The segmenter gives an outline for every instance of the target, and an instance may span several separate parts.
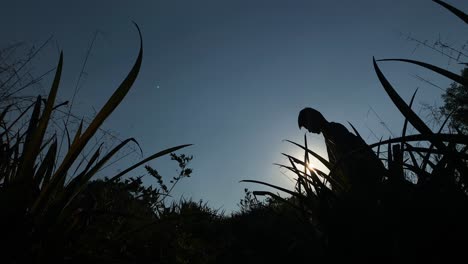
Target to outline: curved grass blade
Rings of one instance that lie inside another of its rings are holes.
[[[419,164],[418,164],[416,159],[413,153],[411,152],[413,151],[408,151],[406,150],[410,150],[414,147],[406,143],[405,146],[407,147],[403,150],[407,151],[407,152],[410,156],[412,162],[414,166],[418,166],[419,168]]]
[[[37,100],[34,107],[32,115],[30,119],[29,125],[25,133],[25,137],[24,148],[22,154],[20,158],[20,162],[16,177],[15,176],[16,180],[22,181],[24,179],[29,175],[32,177],[34,162],[37,157],[33,155],[34,149],[33,151],[33,146],[31,143],[34,137],[35,131],[37,127],[39,120],[41,101],[40,96],[38,96]]]
[[[11,104],[6,107],[5,108],[0,115],[0,122],[3,122],[4,118],[6,115],[9,109],[10,107],[11,109],[12,104]]]
[[[55,76],[53,81],[52,86],[47,99],[44,110],[37,125],[37,127],[34,131],[31,141],[28,142],[26,147],[24,164],[23,173],[28,173],[29,166],[34,166],[35,161],[39,153],[44,136],[46,132],[52,111],[54,106],[57,93],[60,82],[62,69],[63,65],[63,52],[61,52]]]
[[[456,82],[465,86],[468,86],[468,80],[459,75],[458,75],[446,70],[430,64],[418,61],[406,59],[382,59],[376,61],[398,61],[405,62],[417,65],[428,69],[438,73]]]
[[[421,163],[421,169],[425,170],[426,166],[426,165],[430,165],[433,169],[435,165],[430,160],[430,155],[424,155],[421,150],[416,149],[412,146],[408,144],[406,148],[409,153],[415,152],[417,154],[423,159]],[[431,145],[429,149],[428,147],[427,149],[428,150],[423,153],[433,153],[433,145]]]
[[[421,180],[430,178],[432,176],[428,172],[423,170],[416,166],[404,163],[403,164],[404,168],[413,172],[418,176],[418,181]]]
[[[466,135],[456,134],[448,134],[443,133],[439,134],[425,135],[421,134],[409,135],[405,137],[405,141],[407,142],[416,141],[425,141],[438,140],[444,142],[453,142],[459,144],[468,145],[468,138]],[[403,138],[401,137],[396,137],[398,138],[393,138],[388,140],[380,141],[380,142],[369,145],[372,148],[377,147],[384,144],[391,143],[400,143]]]
[[[184,144],[186,145],[182,145],[170,148],[167,149],[154,154],[147,158],[131,166],[118,174],[111,178],[110,178],[109,182],[114,181],[118,179],[127,173],[136,168],[149,161],[165,155],[186,147],[193,145],[191,144]]]
[[[310,182],[307,178],[307,176],[310,176],[312,180],[313,181],[315,181],[314,180],[311,175],[307,175],[305,169],[303,173],[302,173],[296,167],[292,158],[289,158],[291,165],[294,169],[295,170],[298,177],[297,182],[298,180],[298,193],[302,193],[301,188],[303,185],[307,195],[308,196],[313,196],[314,194],[309,184],[305,184],[308,182]],[[311,181],[312,186],[316,186],[317,184],[313,182],[312,183]],[[320,191],[318,190],[316,189],[316,191]]]
[[[63,123],[64,128],[67,141],[67,144],[68,148],[66,149],[70,149],[71,145],[71,140],[70,135],[67,124],[66,124],[64,120]]]
[[[408,120],[409,119],[405,118],[403,126],[401,140],[400,147],[401,155],[398,156],[399,160],[398,159],[398,163],[402,164],[404,163],[403,160],[406,142],[406,134],[407,130]],[[418,90],[418,87],[413,94],[408,105],[411,110],[414,100],[415,96]],[[415,162],[414,155],[410,152],[410,156],[415,166],[418,164],[416,163]]]
[[[431,154],[435,153],[446,154],[445,152],[441,152],[438,150],[434,149],[434,144],[431,143],[431,144],[428,149],[430,151],[427,151],[426,155],[423,159],[422,163],[421,164],[421,169],[425,171],[429,161]],[[442,131],[448,121],[453,113],[454,113],[456,109],[454,109],[446,118],[440,128],[437,134],[441,134]],[[457,154],[459,154],[456,152],[451,152]],[[453,143],[452,141],[451,143]]]
[[[411,150],[417,151],[421,153],[426,153],[437,154],[441,155],[446,154],[446,152],[435,149],[433,149],[430,147],[426,148],[422,147],[413,147],[412,145]],[[468,159],[468,153],[466,153],[455,151],[451,151],[453,154],[455,156],[462,159]]]
[[[406,144],[406,132],[408,125],[408,118],[405,118],[405,120],[403,123],[403,129],[401,133],[401,140],[400,147],[401,155],[398,156],[398,162],[399,164],[403,164],[404,148]],[[413,106],[414,99],[416,96],[417,91],[418,93],[418,88],[416,88],[416,89],[411,97],[408,107],[411,109],[412,105]]]
[[[302,185],[304,185],[303,180],[301,176],[300,172],[297,168],[293,162],[291,158],[287,159],[289,160],[293,169],[293,172],[298,176],[296,185],[297,191],[298,193],[302,193],[302,189],[301,191]]]
[[[9,130],[10,132],[12,128],[29,110],[30,109],[34,106],[35,106],[36,102],[35,102],[30,105],[23,111],[21,113],[14,121],[10,123],[10,124],[6,130],[0,134],[0,138],[4,136]]]
[[[61,107],[61,106],[68,105],[69,102],[67,101],[64,102],[59,104],[53,107],[52,110],[55,110]]]
[[[133,142],[141,149],[137,141],[133,138],[128,138],[115,147],[108,153],[91,169],[88,174],[89,176],[85,177],[89,180],[90,180],[92,176],[100,170],[103,165],[107,163],[108,160],[112,157],[124,146],[130,142]]]
[[[63,214],[67,206],[79,192],[82,188],[83,189],[88,180],[84,177],[92,165],[98,158],[100,154],[103,143],[101,143],[87,164],[85,168],[78,176],[73,179],[73,181],[66,185],[65,190],[62,194],[62,196],[56,200],[60,200],[59,207],[62,208],[62,213],[58,220],[61,220],[69,214]]]
[[[62,188],[66,177],[67,172],[83,149],[88,142],[105,120],[121,102],[130,89],[137,77],[141,66],[143,53],[143,49],[142,36],[139,27],[135,24],[138,31],[140,42],[140,49],[135,63],[129,73],[104,106],[101,109],[83,134],[77,133],[76,139],[66,154],[58,169],[57,169],[52,177],[50,182],[36,200],[32,208],[33,211],[38,209],[40,204],[42,204],[48,200],[53,191],[57,188]]]
[[[34,176],[35,186],[39,187],[42,183],[43,186],[47,184],[50,178],[50,176],[53,170],[55,158],[57,153],[57,142],[58,141],[54,140],[47,152],[45,157]]]
[[[466,23],[468,24],[468,15],[462,11],[442,1],[438,0],[434,0],[432,1],[440,5],[448,10],[461,19]]]
[[[82,188],[86,182],[87,182],[98,172],[101,167],[105,164],[123,147],[130,142],[135,142],[138,146],[138,142],[133,138],[128,138],[115,147],[100,160],[94,167],[90,169],[88,168],[81,173],[76,177],[67,185],[67,189],[69,189],[71,194],[68,200],[67,204],[69,204]]]
[[[16,136],[16,140],[15,144],[11,147],[13,154],[12,162],[18,162],[18,164],[20,160],[20,156],[19,147],[21,142],[21,138],[19,134],[19,132],[17,132]],[[8,166],[9,171],[8,176],[5,180],[4,185],[8,185],[13,178],[14,180],[15,175],[16,175],[18,170],[18,166]]]
[[[306,174],[307,168],[308,165],[310,161],[309,159],[309,155],[307,151],[308,149],[308,145],[306,133],[304,133],[304,145],[305,149],[304,156],[304,174]],[[298,182],[298,190],[300,194],[301,192],[301,182]],[[294,163],[290,157],[289,160],[292,166],[295,167]],[[303,182],[302,182],[305,187],[307,185]],[[309,190],[307,187],[306,192],[310,191]],[[298,177],[298,180],[302,179],[300,178],[302,177]],[[300,174],[297,175],[300,176]]]
[[[73,140],[71,144],[71,145],[70,147],[69,145],[69,150],[73,144],[74,146],[80,137],[81,137],[82,133],[83,123],[83,119],[82,121],[81,119],[80,124],[76,132]]]
[[[45,148],[56,138],[56,134],[53,135],[48,139],[47,140],[41,147],[39,153],[42,153]]]
[[[321,171],[317,169],[314,169],[318,174],[326,180],[326,181],[335,183],[339,185],[339,183],[334,179],[328,175]],[[294,162],[303,166],[305,166],[305,163],[302,161],[287,154],[283,153],[280,153],[283,155],[294,161]],[[276,164],[287,169],[293,169],[295,168],[285,166],[280,164]],[[310,174],[304,173],[304,175],[308,175]],[[291,171],[295,173],[295,172],[296,171],[292,170]],[[316,180],[320,181],[323,184],[319,179]],[[298,172],[303,173],[299,171],[298,171]],[[296,169],[297,171],[297,167]]]
[[[390,170],[393,166],[393,162],[392,157],[393,159],[392,151],[392,147],[391,143],[388,143],[387,148],[387,165],[389,169]]]
[[[400,111],[408,120],[421,134],[428,136],[432,136],[434,134],[430,129],[408,106],[398,94],[391,85],[385,77],[379,68],[374,58],[373,60],[374,68],[379,79],[382,85],[389,96],[393,102],[397,107]],[[429,141],[435,145],[438,149],[444,150],[445,146],[442,142],[433,138],[430,138]]]
[[[102,142],[96,150],[94,154],[92,155],[90,160],[88,161],[86,166],[85,169],[79,174],[86,174],[94,163],[99,158],[101,151],[101,149],[104,143]]]
[[[333,184],[331,185],[338,188],[339,189],[334,189],[335,191],[338,190],[343,190],[343,187],[336,180],[332,178],[327,175],[320,176],[322,177],[329,182]],[[305,181],[306,181],[314,186],[314,188],[316,187],[316,183],[315,183],[308,179],[309,178],[312,176],[303,172],[299,171],[299,173],[303,176]],[[292,167],[280,164],[273,164],[286,169],[294,173],[296,173],[294,168]],[[329,194],[335,194],[326,186],[322,186],[324,187],[320,190],[323,192],[327,192]]]
[[[365,141],[363,139],[355,127],[349,122],[348,123],[351,127],[355,133],[358,138],[363,142]]]
[[[301,199],[305,199],[306,198],[302,195],[292,191],[286,189],[275,185],[260,181],[254,180],[242,180],[239,182],[244,182],[255,183],[268,186],[273,188],[284,192]]]
[[[328,169],[330,169],[332,167],[330,163],[325,159],[318,154],[311,150],[307,149],[303,146],[299,144],[289,140],[285,140],[303,149],[316,158]]]
[[[381,145],[382,140],[382,136],[381,138],[377,144],[379,145],[377,145],[378,149],[377,147],[377,154],[376,152],[377,158],[381,159],[380,158],[380,147],[382,144]],[[370,148],[372,148],[371,145]]]
[[[308,179],[306,178],[311,176],[310,175],[301,171],[296,171],[298,170],[294,168],[294,167],[281,164],[274,163],[276,164],[273,165],[276,165],[280,167],[284,168],[290,171],[299,176],[299,175],[305,178],[305,180],[311,183],[313,183]]]
[[[73,163],[91,138],[96,132],[102,124],[121,102],[124,98],[132,86],[138,75],[141,66],[143,53],[143,44],[141,32],[137,24],[135,24],[136,28],[137,28],[140,40],[140,49],[135,63],[127,76],[109,99],[99,112],[85,131],[71,147],[60,166],[57,170],[54,176],[63,177],[63,176]]]
[[[406,138],[405,138],[407,130],[408,120],[406,117],[403,125],[401,141],[401,147],[402,151],[405,144]],[[419,89],[416,89],[411,98],[408,106],[409,106],[410,110],[414,101],[415,96],[418,90]]]

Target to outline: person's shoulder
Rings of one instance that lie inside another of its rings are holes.
[[[331,131],[342,132],[340,133],[346,132],[350,133],[348,129],[343,125],[341,123],[331,122],[329,124],[329,129],[333,130]]]
[[[329,134],[337,140],[342,140],[343,142],[344,143],[353,144],[353,145],[358,143],[358,137],[347,129],[344,125],[340,124],[341,123],[330,122],[328,128]]]

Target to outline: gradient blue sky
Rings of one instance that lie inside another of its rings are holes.
[[[427,61],[456,72],[461,69],[456,63],[407,39],[406,35],[431,43],[439,39],[459,49],[466,43],[466,28],[460,20],[430,0],[282,1],[203,1],[62,1],[17,1],[3,2],[0,23],[2,30],[1,47],[19,41],[39,44],[53,34],[53,45],[49,45],[34,62],[34,70],[40,72],[57,64],[59,49],[64,51],[64,72],[59,96],[63,101],[70,98],[94,32],[99,32],[88,62],[75,105],[75,113],[85,116],[100,108],[130,69],[137,55],[138,37],[131,21],[136,21],[142,30],[144,42],[144,57],[141,72],[133,88],[120,106],[103,126],[119,134],[119,138],[136,137],[146,155],[168,147],[186,143],[196,144],[181,152],[193,155],[193,177],[180,183],[174,195],[206,200],[211,206],[229,211],[236,208],[244,189],[266,189],[260,186],[237,183],[242,179],[257,179],[292,188],[292,184],[273,163],[287,163],[280,153],[284,152],[299,156],[301,152],[282,140],[287,139],[302,142],[304,132],[297,129],[297,113],[306,106],[320,110],[329,121],[351,122],[369,142],[377,141],[368,129],[385,138],[390,135],[370,108],[374,109],[396,136],[400,133],[403,119],[381,88],[372,67],[372,58],[408,58]],[[446,88],[450,82],[416,66],[387,62],[379,65],[403,98],[409,98],[416,87],[420,88],[416,101],[416,109],[421,109],[421,103],[440,103],[440,90],[416,79],[415,74]],[[176,167],[166,158],[149,163],[168,177]],[[309,135],[316,150],[326,156],[321,136]],[[446,1],[468,12],[468,2],[464,0]],[[122,162],[120,168],[138,160],[135,154]],[[154,184],[154,179],[146,178],[145,183]],[[44,87],[48,87],[51,78],[44,81]]]

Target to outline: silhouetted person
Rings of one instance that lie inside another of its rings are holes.
[[[340,198],[327,213],[327,217],[324,223],[327,227],[328,246],[329,254],[334,255],[332,264],[340,260],[360,260],[364,262],[380,262],[379,256],[390,255],[388,248],[391,247],[386,230],[381,224],[383,219],[380,213],[380,184],[385,171],[382,163],[362,138],[351,133],[341,124],[327,121],[320,112],[311,108],[304,108],[300,113],[298,119],[299,128],[304,127],[311,133],[322,134],[324,136],[330,163],[333,168],[330,177],[341,185],[340,187],[330,181],[332,187]]]
[[[334,179],[347,191],[350,188],[359,189],[363,188],[373,192],[367,188],[374,188],[377,183],[382,179],[383,173],[383,165],[377,157],[364,141],[359,137],[351,133],[341,124],[327,121],[319,111],[311,108],[305,108],[299,113],[298,122],[299,128],[305,127],[309,132],[318,134],[322,133],[325,139],[329,161],[332,166],[337,166],[331,176]]]

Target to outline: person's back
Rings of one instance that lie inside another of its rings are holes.
[[[390,256],[391,241],[387,239],[386,230],[381,224],[383,220],[380,211],[379,197],[380,183],[385,173],[385,169],[382,163],[365,142],[358,136],[351,133],[342,124],[329,122],[316,110],[307,107],[301,111],[298,120],[299,127],[306,127],[309,132],[320,134],[324,136],[329,157],[329,161],[333,167],[330,176],[333,180],[337,181],[339,185],[331,183],[335,193],[339,197],[327,213],[326,223],[328,231],[328,243],[329,254],[342,251],[343,255],[336,255],[336,261],[341,260],[341,256],[346,256],[351,259],[356,258],[366,262],[374,261],[376,256]]]
[[[384,167],[378,158],[363,140],[359,137],[351,133],[341,124],[333,122],[329,122],[317,111],[311,108],[306,108],[301,111],[298,119],[299,127],[304,127],[313,133],[322,133],[325,139],[329,161],[333,168],[330,176],[340,184],[345,191],[352,189],[366,190],[372,192],[376,190],[370,190],[382,179]]]

